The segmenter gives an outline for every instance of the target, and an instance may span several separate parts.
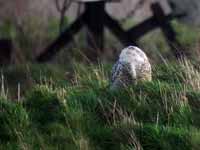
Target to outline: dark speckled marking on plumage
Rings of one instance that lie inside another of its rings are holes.
[[[129,64],[123,63],[119,61],[117,61],[114,65],[112,69],[112,74],[111,83],[117,82],[121,82],[121,84],[124,84],[133,82],[134,79],[132,77],[130,73],[130,71],[131,69]]]

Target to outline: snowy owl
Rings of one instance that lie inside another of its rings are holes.
[[[142,50],[137,47],[133,46],[129,46],[129,47],[123,49],[120,55],[118,60],[114,65],[112,69],[111,85],[111,89],[115,89],[128,86],[129,85],[136,83],[138,81],[151,81],[151,66],[148,59],[146,55]]]

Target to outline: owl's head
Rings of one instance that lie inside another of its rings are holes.
[[[121,53],[119,57],[119,60],[125,62],[132,62],[136,57],[137,59],[141,57],[142,59],[142,57],[146,57],[142,50],[137,47],[133,46],[129,46],[129,47],[124,48]]]

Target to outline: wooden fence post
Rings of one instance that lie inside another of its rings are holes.
[[[90,60],[95,61],[97,61],[98,56],[103,52],[104,46],[104,13],[105,1],[98,1],[96,2],[86,2],[85,5],[86,14],[84,20],[85,25],[86,25],[88,30],[87,35],[87,41],[89,46],[90,51],[86,54]]]

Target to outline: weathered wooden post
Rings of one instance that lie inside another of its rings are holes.
[[[104,19],[103,15],[104,13],[105,1],[98,1],[96,2],[87,2],[85,5],[86,12],[85,19],[85,24],[86,24],[89,31],[88,35],[89,45],[93,48],[100,48],[98,49],[102,50],[104,45],[103,41],[104,23]]]
[[[87,28],[87,41],[89,50],[86,52],[86,56],[93,62],[98,61],[98,57],[104,52],[104,34],[105,18],[106,14],[105,7],[105,3],[108,2],[119,2],[119,0],[75,0],[81,3],[84,3],[85,7],[85,11],[84,22]]]
[[[104,46],[104,14],[105,0],[92,1],[90,0],[84,0],[85,4],[85,16],[84,21],[86,25],[88,30],[87,35],[87,39],[88,45],[89,50],[87,54],[86,54],[89,59],[93,61],[97,61],[98,56],[103,52]]]

